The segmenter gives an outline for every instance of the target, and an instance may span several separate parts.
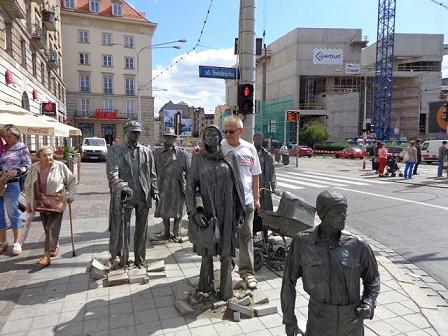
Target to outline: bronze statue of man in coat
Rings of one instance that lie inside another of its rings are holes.
[[[164,239],[174,238],[177,243],[182,243],[180,228],[180,224],[182,217],[185,213],[185,194],[186,182],[190,169],[190,158],[187,152],[183,149],[178,147],[175,143],[177,136],[173,128],[167,128],[163,136],[164,138],[164,144],[162,148],[156,149],[154,154],[156,171],[158,179],[158,188],[160,197],[160,201],[156,205],[154,217],[160,217],[163,219],[164,231]],[[170,231],[170,218],[174,218],[172,237]]]
[[[152,199],[158,202],[159,198],[153,154],[148,146],[143,145],[138,142],[142,129],[140,124],[136,121],[129,121],[125,126],[126,141],[110,147],[107,154],[107,162],[106,171],[111,192],[110,213],[109,217],[110,225],[110,240],[109,247],[112,263],[116,264],[119,258],[119,267],[126,267],[130,265],[129,257],[130,223],[132,210],[135,209],[134,257],[135,255],[134,265],[139,268],[143,268],[146,255],[147,221],[149,209],[152,205]]]

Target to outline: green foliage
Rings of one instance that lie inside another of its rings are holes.
[[[329,138],[329,134],[324,125],[318,121],[313,121],[305,125],[303,131],[301,131],[301,137],[300,137],[302,141],[312,147],[317,143],[324,142]]]

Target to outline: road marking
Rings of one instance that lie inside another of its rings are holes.
[[[277,180],[283,181],[285,182],[297,184],[311,187],[322,188],[327,188],[330,186],[307,182],[297,181],[296,180],[292,181],[289,178],[277,177]]]
[[[448,207],[417,201],[399,198],[397,197],[388,196],[380,194],[350,189],[349,188],[335,187],[335,189],[337,189],[351,192],[363,194],[371,196],[379,197],[384,199],[388,199],[408,203],[435,208],[443,210],[448,211]]]
[[[284,188],[288,188],[294,190],[304,189],[305,188],[301,187],[285,183],[279,182],[277,182],[277,185]]]
[[[342,178],[348,180],[352,180],[362,182],[366,182],[367,179],[369,183],[380,184],[388,184],[388,182],[381,181],[370,179],[357,178],[339,175],[335,175],[331,174],[307,171],[304,173],[315,174],[313,175],[324,176],[339,178]]]
[[[326,177],[320,176],[309,173],[305,174],[301,173],[287,172],[282,172],[282,174],[287,174],[296,176],[300,176],[312,178],[318,178],[322,180],[325,180],[334,181],[335,179],[336,178]],[[340,180],[336,180],[339,182],[347,183],[355,185],[369,185],[368,183],[362,182],[351,181],[345,180],[347,181]],[[336,186],[346,186],[344,185],[339,183],[333,182],[327,182],[325,181],[325,183],[332,184]]]

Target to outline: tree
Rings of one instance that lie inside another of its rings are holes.
[[[310,146],[314,146],[315,143],[323,142],[327,140],[329,138],[329,134],[327,130],[324,125],[320,122],[315,120],[305,125],[304,129],[301,133],[300,137],[303,141],[304,142]]]

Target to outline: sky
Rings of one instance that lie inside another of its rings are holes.
[[[152,43],[157,44],[186,38],[187,43],[180,43],[182,49],[153,48],[153,76],[160,74],[152,83],[155,99],[155,115],[169,99],[176,103],[182,101],[191,106],[204,107],[205,113],[213,113],[215,106],[225,102],[225,89],[224,80],[203,78],[198,78],[198,65],[229,66],[236,64],[237,59],[233,52],[234,40],[238,33],[239,0],[128,0],[129,4],[138,10],[144,12],[148,20],[157,24],[157,28],[153,37]],[[362,34],[367,36],[370,44],[376,41],[377,12],[378,0],[256,0],[256,35],[261,38],[265,30],[265,43],[269,44],[297,27],[308,28],[355,28],[362,29]],[[395,33],[423,33],[444,34],[448,44],[448,10],[430,0],[397,0]],[[198,46],[192,51],[197,43],[210,4],[209,15]],[[448,59],[445,55],[443,66],[443,76],[448,76]],[[448,7],[448,0],[436,0],[443,3]],[[168,67],[170,71],[162,71]],[[172,66],[175,61],[180,61]]]

